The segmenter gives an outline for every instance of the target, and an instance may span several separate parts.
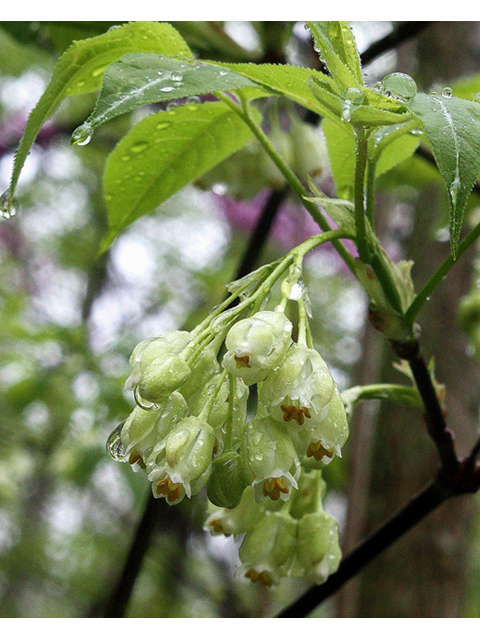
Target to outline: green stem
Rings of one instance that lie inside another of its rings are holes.
[[[363,129],[359,127],[354,129],[356,145],[355,181],[354,182],[354,209],[357,245],[360,259],[366,264],[370,264],[371,260],[371,252],[367,235],[366,222],[365,197],[365,178],[367,162],[367,152],[368,148],[366,135]]]
[[[430,296],[441,282],[448,274],[457,261],[472,245],[480,236],[480,222],[465,236],[458,246],[456,259],[450,254],[432,275],[420,291],[416,296],[405,314],[405,319],[408,323],[413,324],[424,305],[428,300]]]
[[[252,131],[263,148],[283,174],[292,190],[301,201],[304,206],[323,231],[330,231],[331,227],[316,205],[304,199],[310,195],[295,174],[291,170],[283,159],[279,154],[250,111],[249,105],[245,101],[241,107],[230,98],[220,93],[218,97],[228,104],[242,119]],[[332,244],[350,270],[355,274],[355,267],[354,258],[339,240],[333,240]]]

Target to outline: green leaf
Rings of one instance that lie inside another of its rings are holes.
[[[23,135],[16,153],[8,197],[13,198],[20,173],[27,156],[43,123],[49,118],[65,97],[94,91],[99,88],[104,71],[107,66],[129,52],[143,51],[171,55],[177,54],[192,59],[193,55],[177,31],[168,23],[144,22],[132,22],[111,30],[99,36],[74,42],[60,58],[54,69],[51,79],[45,91],[30,115]]]
[[[101,91],[94,110],[86,122],[93,129],[115,117],[128,112],[143,104],[154,103],[222,91],[228,91],[254,85],[249,79],[228,69],[215,65],[202,62],[191,62],[171,57],[146,53],[140,54],[128,54],[110,66],[105,72]]]
[[[313,181],[309,178],[309,186],[315,197],[305,197],[304,199],[315,203],[320,206],[331,219],[337,223],[338,227],[355,238],[356,229],[354,213],[354,203],[348,200],[331,198],[324,194]]]
[[[480,173],[480,104],[463,99],[432,94],[417,94],[408,107],[421,121],[425,136],[430,146],[440,173],[447,188],[450,213],[450,239],[452,255],[455,259],[466,203],[474,184]]]
[[[238,63],[232,64],[222,63],[223,66],[243,75],[262,86],[267,92],[252,92],[251,99],[265,95],[281,95],[322,116],[329,115],[329,110],[315,99],[309,87],[310,77],[316,79],[324,86],[330,86],[332,93],[336,91],[335,84],[332,79],[317,70],[285,64],[251,64]]]
[[[202,175],[251,139],[252,133],[243,120],[221,101],[194,105],[185,105],[169,111],[162,111],[141,120],[119,143],[109,157],[106,166],[104,178],[104,195],[107,205],[110,231],[102,246],[102,251],[109,247],[115,236],[142,215],[149,212],[176,192]]]
[[[314,39],[314,46],[323,59],[333,78],[342,90],[353,87],[363,88],[364,84],[358,51],[350,28],[347,22],[341,21],[326,21],[322,22],[308,22]]]
[[[330,164],[338,198],[353,201],[354,193],[355,153],[355,141],[352,130],[349,131],[340,121],[327,118],[322,121],[323,131],[326,139]]]

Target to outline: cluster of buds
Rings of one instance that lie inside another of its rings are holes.
[[[320,582],[336,569],[339,560],[338,533],[335,521],[322,510],[321,501],[324,489],[321,468],[339,454],[348,436],[347,418],[338,388],[320,354],[314,349],[308,324],[307,297],[297,260],[290,257],[278,265],[262,271],[259,283],[254,275],[233,284],[232,296],[191,332],[171,331],[160,337],[143,341],[132,352],[126,388],[133,391],[136,405],[126,421],[114,431],[106,446],[115,457],[130,464],[134,470],[146,473],[154,495],[174,505],[205,490],[211,510],[206,526],[214,534],[246,534],[239,554],[246,576],[271,586],[283,576],[307,575]],[[282,285],[282,301],[273,311],[261,308],[270,287],[289,266],[291,272]],[[298,304],[298,336],[293,340],[293,325],[286,313],[287,304],[293,300]],[[256,386],[256,407],[248,403],[252,386]],[[238,297],[240,302],[233,308],[227,303]]]

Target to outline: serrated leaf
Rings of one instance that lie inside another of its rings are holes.
[[[124,55],[120,60],[109,66],[104,75],[101,91],[94,110],[86,121],[93,129],[113,118],[131,111],[140,105],[223,91],[229,91],[255,85],[249,79],[226,68],[203,62],[192,62],[154,54],[144,53]]]
[[[121,26],[96,37],[78,41],[71,45],[61,57],[54,69],[48,86],[30,115],[23,135],[16,152],[9,192],[12,199],[21,170],[39,131],[44,122],[50,117],[65,97],[94,91],[100,87],[102,76],[107,66],[128,52],[136,51],[151,52],[169,55],[178,54],[193,60],[193,55],[183,39],[173,27],[167,23],[145,22],[133,22]]]
[[[210,102],[197,105],[185,105],[170,111],[162,111],[142,119],[120,142],[108,158],[104,178],[104,195],[107,205],[110,231],[102,247],[104,251],[120,232],[142,215],[149,212],[176,192],[202,175],[251,139],[252,133],[243,120],[222,102]]]
[[[447,188],[450,213],[450,238],[452,255],[456,258],[456,252],[467,200],[475,182],[480,173],[480,104],[455,97],[445,97],[434,94],[420,94],[416,95],[408,107],[420,120],[427,140],[430,146],[440,173]]]
[[[348,23],[343,21],[328,21],[320,22],[307,22],[313,35],[315,49],[320,53],[333,78],[341,89],[347,89],[353,87],[362,88],[364,84],[359,57],[354,38]]]

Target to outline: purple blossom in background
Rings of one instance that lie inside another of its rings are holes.
[[[282,252],[287,252],[313,235],[321,232],[321,229],[306,209],[292,199],[288,197],[280,207],[270,231],[270,237],[279,247]],[[236,200],[224,195],[214,195],[225,215],[226,219],[232,228],[241,231],[250,231],[254,229],[263,208],[270,195],[270,191],[266,189],[249,200]],[[336,269],[340,271],[347,270],[344,263],[329,242],[314,249],[312,253],[321,251],[329,255],[335,263]],[[357,253],[352,242],[345,241],[346,246],[356,257]]]

